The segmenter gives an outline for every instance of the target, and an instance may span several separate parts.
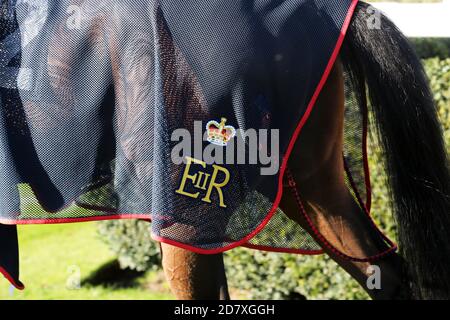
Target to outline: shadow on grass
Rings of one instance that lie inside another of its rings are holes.
[[[295,292],[291,292],[287,298],[287,300],[298,300],[303,301],[308,300],[307,297],[299,293]]]
[[[121,269],[118,260],[113,260],[103,265],[93,272],[86,278],[82,280],[82,285],[99,286],[111,287],[120,288],[135,288],[140,286],[138,279],[146,274],[145,272],[141,272],[129,269]]]

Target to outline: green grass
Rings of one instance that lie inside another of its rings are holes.
[[[128,286],[106,285],[83,285],[78,289],[70,289],[67,285],[68,279],[74,276],[73,271],[80,270],[81,282],[102,266],[114,260],[114,256],[102,242],[97,237],[95,223],[77,223],[75,224],[31,226],[19,226],[19,236],[21,263],[21,278],[26,287],[24,291],[12,290],[8,282],[0,276],[0,300],[7,299],[61,299],[65,300],[78,299],[96,300],[111,299],[129,300],[156,299],[171,299],[167,286],[161,279],[161,275],[154,272],[147,273]]]
[[[83,217],[98,216],[98,212],[81,208],[73,204],[66,208],[56,213],[47,212],[39,203],[32,189],[29,184],[24,183],[18,185],[20,200],[21,215],[18,217],[21,219],[37,219],[35,218],[44,219],[54,219],[71,217],[78,216],[82,215]]]

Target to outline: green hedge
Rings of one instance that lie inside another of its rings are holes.
[[[445,59],[450,57],[450,38],[412,38],[411,41],[414,47],[416,52],[420,58],[425,59],[436,57],[441,59]]]
[[[111,220],[109,221],[103,221],[98,223],[98,232],[100,236],[109,246],[112,251],[117,255],[121,268],[127,268],[138,271],[142,271],[160,268],[160,262],[159,247],[153,240],[150,235],[150,223],[138,220]]]
[[[244,293],[245,297],[256,299],[294,299],[303,295],[311,299],[368,299],[366,294],[348,275],[326,256],[310,257],[306,256],[260,252],[243,248],[238,248],[225,253],[228,279],[231,287]],[[140,270],[159,267],[159,257],[157,244],[150,240],[147,222],[127,221],[109,221],[100,223],[100,232],[111,248],[117,255],[122,266]],[[439,108],[439,113],[445,130],[446,140],[450,146],[450,59],[431,58],[424,61]],[[372,174],[373,192],[373,215],[382,228],[395,240],[396,227],[389,213],[388,197],[377,153],[371,153],[370,162]]]
[[[430,79],[430,84],[432,89],[434,93],[434,97],[437,102],[439,113],[440,118],[443,125],[446,136],[446,142],[450,141],[449,137],[450,129],[450,58],[445,59],[433,58],[424,61],[425,68]]]

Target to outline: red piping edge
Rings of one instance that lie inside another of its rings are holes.
[[[378,232],[386,241],[392,247],[378,254],[365,258],[360,258],[352,257],[344,253],[339,250],[328,241],[320,232],[315,226],[313,222],[307,213],[305,209],[294,180],[292,176],[290,178],[292,182],[292,187],[291,189],[295,197],[300,210],[308,225],[311,229],[316,237],[320,242],[324,246],[335,254],[347,260],[359,262],[375,262],[393,253],[397,250],[397,246],[375,226],[375,228]],[[362,207],[361,207],[366,213],[369,217],[372,224],[374,224],[374,222],[371,218],[369,213],[365,210],[366,208],[360,198],[357,194],[358,201]]]
[[[114,220],[119,219],[137,219],[150,221],[149,215],[137,214],[118,214],[116,215],[98,216],[78,218],[66,218],[44,219],[18,220],[0,219],[0,224],[11,225],[23,225],[46,224],[57,224],[74,223],[94,221]]]
[[[326,239],[317,229],[306,212],[299,194],[297,190],[295,180],[291,187],[300,209],[300,210],[317,239],[331,251],[339,256],[351,261],[362,262],[368,262],[373,263],[391,254],[395,253],[398,249],[398,245],[383,233],[376,224],[371,214],[371,209],[372,199],[371,188],[370,169],[368,161],[368,116],[367,103],[364,103],[365,108],[362,110],[363,116],[362,153],[363,157],[364,175],[366,194],[366,202],[363,201],[357,188],[350,169],[344,156],[344,168],[352,188],[355,193],[358,202],[361,208],[367,216],[372,226],[376,231],[390,247],[384,251],[376,255],[365,258],[360,258],[352,257],[340,251],[331,244]]]
[[[368,142],[367,144],[368,138],[368,112],[367,103],[368,102],[364,103],[363,116],[363,128],[362,149],[363,159],[364,173],[366,192],[366,200],[365,207],[370,216],[372,201],[372,192],[370,174],[370,169],[368,161]]]
[[[308,255],[320,255],[324,253],[323,250],[309,250],[299,249],[277,248],[272,247],[256,245],[248,243],[244,243],[244,244],[239,245],[247,248],[270,252],[287,253],[299,254]],[[192,246],[158,236],[151,232],[151,237],[156,241],[164,243],[178,247],[186,250],[193,251]],[[201,254],[209,255],[214,254],[218,254],[227,250],[221,250],[221,249],[230,247],[238,242],[236,242],[228,246],[217,249],[207,249],[195,248],[195,252]]]
[[[341,49],[343,43],[354,12],[359,0],[353,0],[350,6],[335,47],[319,83],[307,107],[306,111],[295,130],[292,137],[282,163],[280,170],[278,190],[273,206],[265,218],[256,229],[244,238],[227,246],[211,250],[198,248],[158,236],[152,233],[152,238],[157,241],[192,251],[201,254],[217,254],[234,248],[240,246],[245,246],[251,248],[263,250],[268,247],[259,246],[247,243],[266,226],[275,213],[281,200],[283,192],[283,180],[288,161],[300,133],[308,119],[323,88],[330,74]],[[319,254],[318,251],[306,251],[310,253],[305,253],[305,250],[287,249],[275,249],[271,251],[296,253],[309,254]]]
[[[260,246],[248,243],[256,235],[266,226],[277,210],[283,194],[283,181],[288,161],[300,133],[308,119],[323,88],[338,56],[357,4],[359,0],[352,0],[352,1],[342,27],[338,40],[318,85],[312,97],[302,118],[296,128],[293,134],[281,166],[280,171],[277,195],[271,209],[265,218],[255,230],[242,239],[227,246],[215,249],[203,249],[158,236],[152,233],[152,238],[156,241],[176,246],[200,254],[216,254],[224,252],[239,246],[244,246],[249,248],[268,251],[268,246]],[[64,223],[79,222],[126,218],[150,219],[147,214],[145,217],[142,215],[116,215],[112,216],[105,216],[69,219],[39,220],[0,220],[0,223],[9,224],[29,224],[52,223]],[[294,253],[314,255],[323,253],[323,250],[311,250],[274,248],[270,248],[270,251],[279,252]]]
[[[398,247],[396,243],[395,243],[386,236],[378,227],[372,216],[368,210],[367,209],[363,202],[359,192],[351,173],[347,162],[345,158],[344,159],[344,164],[345,170],[347,173],[349,180],[350,183],[355,193],[358,203],[362,210],[367,216],[368,217],[371,224],[379,234],[386,242],[387,244],[391,246],[391,248],[386,250],[386,254],[388,254],[393,251],[394,253],[398,248]],[[383,253],[380,255],[384,255]]]
[[[26,287],[20,281],[16,282],[13,278],[5,269],[0,266],[0,272],[15,288],[19,290],[22,290]]]
[[[376,231],[390,247],[381,253],[365,258],[358,258],[352,257],[342,252],[332,245],[317,229],[306,212],[303,203],[296,187],[296,183],[290,171],[288,171],[289,185],[296,199],[296,201],[303,216],[316,237],[324,246],[337,255],[347,260],[359,262],[375,262],[397,251],[398,245],[387,237],[378,227],[370,213],[371,209],[371,189],[370,170],[368,162],[367,142],[368,130],[368,113],[367,106],[366,103],[363,112],[363,126],[362,147],[364,170],[364,174],[366,193],[366,203],[364,203],[353,178],[352,174],[345,157],[343,155],[344,168],[359,205],[364,213],[366,214],[372,226]]]
[[[368,160],[368,108],[367,103],[364,103],[363,116],[363,142],[362,140],[363,155],[364,173],[366,192],[366,196],[365,211],[369,218],[372,224],[389,245],[398,249],[398,245],[393,241],[383,234],[376,224],[371,214],[372,198],[372,191],[370,175],[370,168]],[[348,173],[351,185],[354,190],[359,202],[361,207],[364,208],[364,204],[355,183],[345,158],[344,157],[344,162],[345,168]]]
[[[297,249],[281,248],[265,246],[258,245],[247,243],[242,246],[252,249],[256,249],[257,250],[270,252],[287,253],[297,254],[308,255],[321,255],[325,252],[322,249],[318,250]]]

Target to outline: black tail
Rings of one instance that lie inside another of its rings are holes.
[[[424,299],[450,299],[450,175],[446,150],[432,94],[422,65],[408,41],[389,19],[381,15],[381,28],[371,28],[369,22],[373,21],[373,12],[366,3],[359,3],[346,39],[341,56],[354,86],[358,90],[360,103],[366,104],[366,89],[370,100],[370,107],[374,115],[378,134],[386,159],[386,166],[395,216],[398,226],[398,237],[401,253],[407,262],[410,277],[413,281],[416,297]]]

